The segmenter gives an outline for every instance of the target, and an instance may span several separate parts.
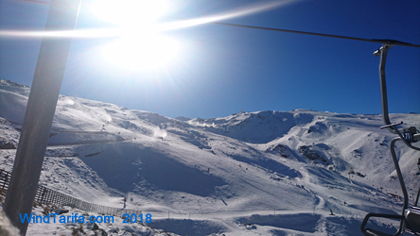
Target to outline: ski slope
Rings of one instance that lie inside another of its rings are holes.
[[[67,96],[60,96],[54,120],[41,176],[40,183],[48,187],[93,203],[122,208],[123,198],[127,196],[127,207],[153,214],[153,221],[149,226],[163,231],[155,231],[144,228],[127,230],[135,235],[161,235],[165,231],[181,235],[360,235],[360,223],[367,212],[399,213],[402,205],[402,195],[389,152],[389,143],[395,137],[386,130],[378,129],[383,124],[381,115],[341,114],[309,110],[241,112],[225,117],[209,119],[170,118],[146,111],[133,110],[102,102]],[[30,88],[0,79],[0,167],[11,171]],[[418,154],[400,144],[396,148],[411,200],[416,195],[419,182],[417,164]],[[59,224],[46,227],[30,223],[28,235],[48,235],[55,230],[71,236],[71,225]],[[391,114],[391,121],[403,121],[408,126],[420,126],[420,114]],[[114,228],[121,227],[116,224],[99,226],[110,235],[124,235],[121,230],[117,232]],[[374,222],[379,227],[384,227],[392,231],[392,227],[389,222]]]

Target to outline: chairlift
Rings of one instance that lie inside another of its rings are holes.
[[[396,141],[402,141],[410,148],[420,151],[420,148],[412,145],[415,142],[420,141],[420,132],[415,127],[403,128],[398,129],[397,126],[402,125],[404,122],[392,123],[389,118],[387,96],[387,92],[385,74],[385,64],[388,50],[393,46],[401,42],[389,40],[389,41],[383,43],[381,48],[374,52],[374,56],[380,56],[380,64],[379,69],[381,92],[382,108],[382,112],[385,125],[380,127],[383,129],[388,129],[391,133],[399,135],[391,141],[390,148],[391,154],[398,178],[404,197],[402,213],[400,214],[392,214],[370,213],[367,214],[364,219],[361,226],[361,230],[365,236],[396,236],[401,235],[404,231],[419,236],[420,234],[420,207],[418,203],[420,192],[419,188],[414,205],[409,206],[409,200],[407,191],[395,151],[395,145]],[[400,221],[399,230],[394,234],[390,234],[370,228],[366,228],[368,220],[373,217],[391,219],[395,219]],[[420,170],[420,158],[418,164]]]

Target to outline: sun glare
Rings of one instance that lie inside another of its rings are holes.
[[[166,12],[168,8],[168,3],[163,0],[100,0],[94,9],[96,16],[116,26],[121,28],[123,33],[116,39],[104,45],[101,50],[101,55],[105,61],[129,70],[143,70],[154,69],[166,66],[176,55],[179,49],[179,43],[174,39],[163,35],[155,30],[157,22]]]
[[[118,25],[125,28],[138,28],[144,26],[148,27],[155,22],[167,12],[168,8],[168,2],[161,0],[98,0],[98,1],[93,10],[95,13],[95,15],[104,20]]]
[[[8,30],[0,30],[0,37],[59,37],[82,38],[92,38],[105,39],[109,42],[96,46],[94,56],[96,61],[98,54],[103,61],[131,70],[143,70],[154,69],[164,67],[174,62],[179,62],[180,55],[185,46],[175,39],[168,36],[170,31],[215,22],[268,10],[288,4],[296,0],[288,0],[254,4],[231,11],[225,12],[219,14],[186,20],[169,21],[163,21],[162,18],[169,14],[169,10],[174,7],[169,5],[170,0],[96,0],[96,2],[87,4],[88,12],[94,15],[95,21],[99,19],[103,22],[107,22],[109,26],[97,28],[59,31],[30,31]]]
[[[112,64],[128,70],[135,71],[158,69],[162,67],[166,67],[176,56],[179,49],[179,43],[175,39],[162,35],[150,33],[146,35],[130,36],[117,39],[103,46],[101,50],[102,57],[108,62]]]

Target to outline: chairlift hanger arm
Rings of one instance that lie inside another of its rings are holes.
[[[387,91],[385,71],[386,60],[388,51],[392,46],[396,45],[397,41],[390,41],[383,43],[382,47],[373,53],[376,56],[380,56],[379,74],[380,80],[381,93],[382,109],[383,118],[386,125],[380,128],[387,128],[391,132],[398,135],[405,144],[409,147],[416,150],[420,150],[420,148],[411,145],[411,142],[415,142],[420,140],[420,135],[415,133],[415,131],[410,133],[412,136],[412,140],[408,141],[403,135],[402,132],[404,133],[410,130],[412,128],[399,130],[395,126],[403,123],[396,123],[392,124],[389,117],[388,104]]]
[[[377,235],[386,236],[390,235],[380,231],[366,228],[366,224],[371,217],[389,218],[400,219],[400,226],[398,231],[393,236],[399,235],[403,232],[405,227],[409,231],[418,235],[419,230],[417,221],[419,213],[417,208],[408,208],[408,195],[407,191],[395,151],[395,145],[396,141],[401,140],[409,147],[416,150],[420,150],[420,148],[411,145],[412,142],[420,141],[420,135],[415,127],[410,127],[406,129],[397,129],[396,126],[400,125],[404,122],[396,123],[391,123],[389,117],[387,97],[387,92],[385,74],[385,68],[387,53],[390,48],[396,44],[391,43],[383,43],[381,48],[374,52],[374,56],[380,56],[380,62],[379,69],[381,93],[382,109],[383,118],[385,123],[386,124],[380,128],[387,128],[390,132],[399,135],[391,141],[390,148],[392,158],[404,198],[403,207],[403,211],[401,215],[394,215],[369,213],[365,217],[361,226],[361,231],[367,236]],[[414,204],[417,206],[420,190],[419,191]]]
[[[397,133],[395,126],[391,124],[389,116],[388,106],[387,89],[386,85],[385,68],[388,50],[394,45],[392,44],[383,43],[382,47],[380,48],[376,51],[374,53],[375,56],[380,56],[379,74],[380,78],[381,95],[382,107],[382,112],[384,121],[387,127],[386,128],[391,132],[395,134]]]

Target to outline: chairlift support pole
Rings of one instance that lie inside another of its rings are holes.
[[[11,179],[9,188],[7,192],[3,209],[13,225],[17,227],[20,231],[20,235],[25,235],[27,230],[28,222],[21,222],[20,215],[31,214],[32,208],[34,202],[40,176],[45,153],[61,86],[71,42],[71,38],[61,38],[63,37],[52,38],[44,37],[42,41],[35,73],[31,88],[17,151],[13,167]],[[81,0],[51,0],[45,31],[62,30],[73,30],[76,23],[80,6]]]

